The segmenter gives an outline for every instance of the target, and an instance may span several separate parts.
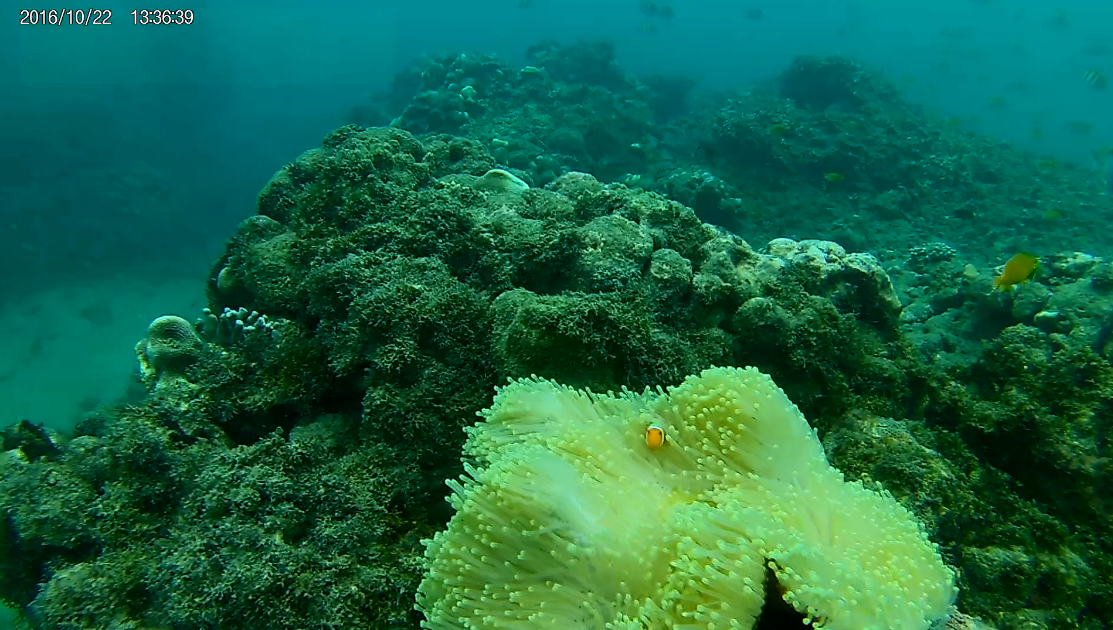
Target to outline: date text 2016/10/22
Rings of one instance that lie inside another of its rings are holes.
[[[81,26],[112,25],[112,10],[105,9],[20,9],[20,24],[35,26],[41,25],[56,26],[68,25]]]
[[[112,25],[118,22],[127,22],[126,18],[122,20],[114,21],[112,9],[20,9],[20,24],[35,26],[41,25],[54,26],[68,25],[79,26],[89,26]],[[133,25],[189,25],[193,23],[195,16],[193,11],[188,9],[154,9],[152,10],[134,10],[129,13]]]

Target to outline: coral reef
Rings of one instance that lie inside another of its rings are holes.
[[[1081,227],[1100,223],[1111,204],[1102,194],[1100,178],[1077,166],[1039,158],[968,130],[956,120],[934,116],[904,100],[896,82],[850,58],[799,56],[772,83],[690,98],[691,82],[683,77],[633,77],[615,64],[613,47],[601,42],[579,42],[569,46],[541,43],[527,50],[525,67],[515,68],[495,58],[464,54],[425,59],[398,75],[391,88],[368,107],[390,111],[395,125],[417,134],[455,133],[490,145],[493,159],[529,182],[544,186],[569,170],[590,172],[604,182],[617,181],[663,194],[695,209],[702,220],[720,224],[757,242],[795,234],[835,241],[851,250],[870,249],[889,264],[926,239],[942,237],[977,264],[1021,249],[1049,251],[1113,246],[1113,239]],[[359,117],[356,122],[381,125],[381,117]],[[482,170],[457,170],[479,176],[492,165]]]
[[[649,145],[654,114],[655,94],[616,65],[613,45],[597,42],[581,42],[567,46],[545,43],[531,47],[526,54],[527,66],[517,70],[493,57],[469,54],[449,55],[425,59],[399,76],[390,94],[383,97],[387,109],[399,112],[391,124],[416,134],[444,133],[466,135],[491,146],[494,159],[510,168],[529,172],[531,181],[543,186],[568,170],[581,170],[609,180],[645,168],[646,154],[641,147]],[[355,122],[367,124],[374,120],[358,115]]]
[[[274,434],[243,448],[228,449],[217,436],[179,426],[182,414],[161,402],[92,419],[82,435],[67,445],[58,463],[3,458],[0,508],[4,515],[0,545],[4,566],[0,583],[5,600],[23,606],[36,628],[118,627],[305,628],[305,621],[341,627],[355,619],[380,627],[415,626],[411,595],[417,583],[411,557],[419,552],[418,538],[426,533],[406,511],[406,475],[394,475],[374,448],[352,449],[344,420],[326,415],[306,420],[288,435]]]
[[[801,58],[768,90],[703,98],[664,128],[652,122],[658,94],[619,69],[606,45],[543,46],[532,51],[525,69],[469,54],[430,59],[396,79],[385,128],[342,127],[277,172],[259,194],[257,215],[240,223],[207,280],[209,344],[184,319],[155,326],[136,350],[153,391],[142,401],[92,412],[69,442],[17,425],[0,464],[0,598],[26,611],[39,627],[202,627],[206,628],[417,627],[412,603],[422,571],[420,538],[434,535],[450,518],[442,480],[459,476],[464,430],[501,382],[533,374],[599,392],[672,385],[711,366],[754,366],[774,378],[817,429],[831,464],[868,488],[885,490],[920,520],[958,576],[958,608],[1003,628],[1096,629],[1113,625],[1110,426],[1113,385],[1113,269],[1108,259],[1074,252],[1109,246],[1101,225],[1109,206],[1081,170],[1049,165],[926,115],[902,101],[881,76],[846,60]],[[1041,257],[1041,273],[1007,293],[991,292],[993,268],[1024,248]],[[511,192],[472,185],[496,168],[523,181]],[[261,313],[276,334],[248,334],[261,323]]]
[[[854,407],[892,415],[909,404],[892,403],[892,393],[911,391],[896,365],[903,352],[894,342],[896,318],[867,321],[850,311],[884,291],[867,256],[846,255],[831,243],[802,246],[825,252],[822,266],[783,243],[775,256],[755,251],[738,237],[700,222],[691,210],[654,194],[603,185],[589,175],[571,172],[544,188],[498,195],[444,181],[455,163],[487,163],[482,145],[459,142],[455,161],[441,136],[422,143],[402,130],[342,128],[275,175],[259,196],[259,215],[244,221],[212,269],[209,312],[251,310],[282,320],[280,343],[258,334],[227,346],[190,342],[189,366],[176,381],[189,387],[160,387],[141,404],[91,416],[58,460],[3,465],[0,507],[17,536],[1,556],[31,568],[2,592],[5,599],[32,611],[45,627],[63,627],[72,611],[82,609],[95,624],[111,618],[146,624],[192,624],[203,615],[221,628],[310,626],[341,612],[351,624],[412,616],[397,598],[412,593],[421,572],[414,532],[430,534],[449,517],[441,500],[444,479],[458,475],[464,426],[503,378],[533,373],[600,390],[674,382],[713,364],[756,364],[772,371],[809,413]],[[177,569],[193,576],[173,607],[143,605],[170,596],[145,567],[176,566],[168,557],[181,539],[193,546],[236,547],[256,573],[237,571],[238,592],[273,593],[273,563],[295,570],[280,556],[290,540],[326,561],[358,552],[376,559],[348,561],[384,576],[377,591],[330,589],[329,609],[315,608],[320,580],[343,586],[355,579],[300,565],[313,579],[277,578],[287,591],[282,607],[213,606],[229,574],[199,566]],[[383,484],[393,498],[381,504],[359,498],[363,485],[339,493],[364,506],[369,538],[352,539],[350,554],[321,541],[314,529],[348,517],[348,503],[329,503],[310,509],[299,503],[320,488],[321,465],[360,460],[363,472],[351,484]],[[270,486],[274,472],[250,454],[262,448],[296,449],[291,437],[325,418],[338,446],[326,454],[305,456]],[[256,470],[257,486],[244,495],[261,520],[253,522],[245,509],[230,523],[227,510],[197,511],[190,506],[227,500],[207,481]],[[28,491],[53,470],[69,481],[28,500]],[[107,580],[126,587],[145,579],[142,593],[112,595],[96,586]],[[136,439],[144,439],[144,458],[123,467],[109,463],[138,450]],[[761,321],[792,338],[760,338]],[[66,533],[60,537],[41,528],[45,518]],[[278,542],[274,550],[261,545],[260,531]],[[885,376],[886,396],[868,379]],[[42,573],[63,549],[67,560]],[[107,485],[120,487],[106,496],[94,490]],[[62,504],[70,506],[48,519],[44,514]],[[850,382],[836,365],[859,375]],[[90,512],[112,516],[87,522]],[[126,563],[111,550],[128,550]]]

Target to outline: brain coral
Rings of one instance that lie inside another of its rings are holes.
[[[152,321],[148,328],[147,337],[136,344],[135,349],[140,366],[141,377],[148,386],[156,387],[179,378],[184,370],[197,361],[203,348],[204,343],[191,323],[178,316],[169,315],[159,317]]]
[[[714,368],[666,391],[597,395],[536,378],[516,381],[501,389],[484,421],[468,431],[466,476],[449,482],[455,514],[446,529],[427,542],[427,572],[417,595],[426,628],[753,628],[767,600],[779,597],[815,627],[852,630],[925,628],[948,615],[956,594],[954,576],[913,516],[891,497],[848,482],[829,464],[813,428],[769,377],[755,369]],[[666,431],[665,446],[650,450],[645,438],[651,425]]]

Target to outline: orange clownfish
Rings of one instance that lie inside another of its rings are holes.
[[[664,429],[656,425],[650,425],[646,431],[646,444],[651,451],[657,451],[665,445],[667,437]]]
[[[1022,283],[1030,279],[1035,272],[1039,264],[1039,259],[1031,254],[1023,253],[1018,253],[1005,264],[1003,272],[993,280],[994,290],[1005,292],[1010,291],[1014,285]]]

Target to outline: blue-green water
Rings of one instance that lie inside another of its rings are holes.
[[[0,599],[28,607],[40,627],[352,627],[356,624],[414,628],[420,543],[447,523],[443,479],[459,474],[463,431],[506,378],[535,374],[594,390],[672,385],[710,365],[754,365],[771,374],[819,431],[831,463],[855,479],[875,479],[918,517],[960,575],[958,607],[1005,627],[1094,628],[1113,623],[1109,536],[1113,251],[1108,224],[1113,213],[1113,8],[1105,3],[983,0],[916,1],[505,0],[462,3],[210,2],[155,15],[113,2],[83,11],[0,2],[0,418],[9,459],[0,471],[4,561],[32,572],[0,583]],[[197,336],[147,327],[167,313],[202,322]]]

